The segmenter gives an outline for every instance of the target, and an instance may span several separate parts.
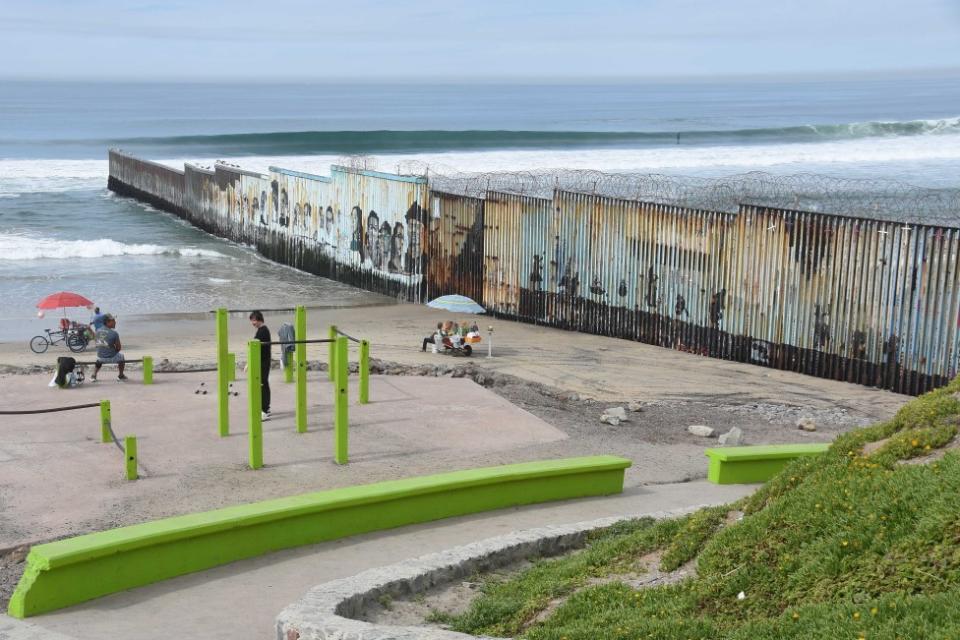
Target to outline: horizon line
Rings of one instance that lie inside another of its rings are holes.
[[[539,84],[569,83],[574,84],[599,84],[603,83],[719,81],[731,80],[754,81],[847,79],[914,75],[931,76],[943,74],[960,73],[960,66],[891,69],[799,71],[754,73],[740,72],[709,74],[618,75],[506,75],[502,76],[480,75],[470,77],[447,75],[401,76],[395,75],[381,76],[289,76],[285,77],[267,76],[208,77],[204,76],[156,76],[152,77],[110,76],[0,75],[0,82],[120,83],[141,84],[174,83],[191,84],[234,84],[248,82],[275,84],[313,83],[318,84],[445,84],[458,85],[481,84],[516,84],[520,83]]]

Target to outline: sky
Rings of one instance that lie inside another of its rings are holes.
[[[674,77],[732,75],[825,74],[960,68],[960,0],[595,0],[474,0],[341,1],[312,0],[254,1],[159,0],[115,2],[96,0],[30,0],[5,3],[0,21],[0,76],[20,78],[150,80],[342,80],[434,78],[451,80]]]

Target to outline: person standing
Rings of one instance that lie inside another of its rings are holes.
[[[261,400],[262,420],[268,420],[270,417],[270,408],[271,394],[269,384],[269,375],[271,363],[271,334],[268,328],[265,324],[264,317],[261,311],[255,310],[250,313],[249,318],[256,331],[254,338],[262,342],[261,349],[261,361],[260,365],[261,381]]]
[[[91,319],[90,324],[94,333],[99,330],[104,326],[104,322],[107,314],[102,314],[99,307],[95,307],[93,315]]]
[[[114,363],[118,365],[118,380],[122,381],[128,379],[124,374],[125,363],[124,356],[121,352],[122,347],[118,333],[115,329],[116,321],[112,315],[104,314],[104,325],[96,333],[95,338],[97,350],[97,359],[94,372],[91,377],[91,381],[96,381],[98,373],[104,363]]]

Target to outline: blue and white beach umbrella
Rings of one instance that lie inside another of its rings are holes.
[[[465,296],[459,295],[445,295],[437,298],[431,301],[426,305],[432,308],[445,310],[457,313],[476,314],[480,314],[485,313],[485,309],[473,300]]]

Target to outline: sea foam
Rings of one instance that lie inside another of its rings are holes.
[[[11,261],[47,259],[84,259],[126,256],[162,256],[198,258],[225,258],[225,255],[215,251],[195,248],[180,248],[150,244],[129,244],[105,238],[93,240],[63,240],[14,234],[0,234],[0,261]]]

